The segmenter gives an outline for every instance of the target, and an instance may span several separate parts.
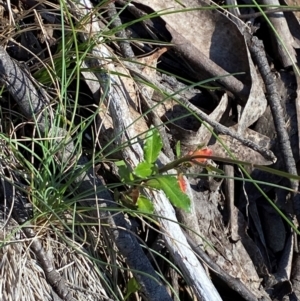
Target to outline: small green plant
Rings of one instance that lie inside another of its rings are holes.
[[[131,187],[124,193],[117,193],[117,198],[122,200],[126,204],[130,206],[137,206],[138,210],[142,212],[152,213],[154,209],[151,201],[146,197],[140,193],[141,188],[146,188],[160,190],[164,192],[171,203],[176,207],[189,211],[191,203],[190,199],[186,193],[186,189],[187,185],[184,180],[183,175],[180,171],[180,167],[187,164],[195,163],[205,166],[206,158],[212,155],[212,151],[207,148],[202,149],[198,149],[194,152],[189,153],[188,155],[177,159],[170,163],[160,168],[157,166],[156,162],[163,145],[161,137],[157,129],[153,127],[151,127],[146,136],[143,151],[144,149],[144,161],[138,164],[132,172],[128,169],[124,161],[119,161],[115,164],[119,167],[119,176],[121,177],[121,181]],[[165,174],[172,169],[176,169],[179,170],[178,175],[176,176],[169,174]]]
[[[140,288],[141,288],[139,284],[136,280],[135,278],[130,278],[127,284],[127,292],[124,298],[124,300],[127,300],[131,294],[133,294],[140,290]]]

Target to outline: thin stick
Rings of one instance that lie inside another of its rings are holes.
[[[270,108],[273,116],[274,123],[276,130],[279,144],[282,155],[285,163],[286,169],[290,174],[294,175],[298,175],[295,160],[293,155],[290,141],[288,133],[285,124],[284,114],[277,89],[277,87],[267,59],[263,44],[263,42],[254,36],[249,36],[248,37],[246,33],[246,38],[249,49],[258,66],[260,72],[265,85],[268,96]],[[294,207],[295,213],[299,221],[300,216],[300,212],[299,195],[295,193],[294,198]],[[293,190],[298,191],[299,186],[299,182],[296,180],[290,179],[291,187]]]
[[[118,41],[121,51],[124,57],[128,58],[132,58],[136,56],[135,55],[131,47],[130,42],[128,42],[128,37],[124,28],[122,28],[122,23],[114,3],[109,3],[107,12],[111,20],[111,23],[114,28],[118,29],[118,30],[115,34],[118,38],[123,39]]]
[[[213,127],[216,132],[233,137],[248,147],[258,152],[262,155],[268,160],[271,160],[274,164],[277,160],[273,152],[264,147],[262,147],[250,140],[246,139],[239,134],[235,131],[228,128],[213,120],[206,114],[199,109],[188,101],[183,98],[179,100],[172,96],[171,97],[199,116],[201,120]],[[132,72],[133,76],[138,77],[144,81],[151,83],[164,91],[167,90],[163,86],[154,80],[150,80],[147,76],[141,74],[137,67],[133,64],[124,63],[130,72]]]

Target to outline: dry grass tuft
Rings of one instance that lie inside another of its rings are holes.
[[[111,269],[107,268],[107,260],[103,261],[104,258],[94,258],[95,254],[113,257],[112,254],[108,255],[99,243],[92,239],[86,244],[86,248],[66,237],[59,236],[53,230],[49,229],[47,234],[40,237],[44,248],[53,260],[56,268],[65,279],[68,288],[76,300],[88,300],[95,301],[110,300],[107,296],[106,291],[113,286],[110,282],[111,274]],[[19,226],[12,218],[5,225],[3,213],[1,213],[1,223],[0,238],[2,242],[0,249],[0,290],[1,300],[6,301],[35,301],[60,300],[46,281],[44,273],[36,259],[34,254],[30,251],[30,240],[26,238]]]

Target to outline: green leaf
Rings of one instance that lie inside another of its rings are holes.
[[[127,292],[125,298],[124,296],[124,300],[128,299],[128,297],[132,294],[136,292],[140,289],[140,285],[139,284],[135,279],[136,278],[132,278],[128,281],[127,286]]]
[[[142,178],[146,178],[150,176],[151,175],[155,174],[155,173],[157,170],[156,166],[154,164],[146,162],[140,162],[137,167],[134,169],[133,173],[138,177]]]
[[[139,211],[152,214],[154,212],[154,208],[153,204],[149,199],[144,196],[140,195],[137,201],[138,211],[139,209]]]
[[[180,146],[180,140],[178,140],[176,144],[175,151],[176,149],[176,158],[180,158],[181,156],[181,146],[180,148],[181,144]]]
[[[186,194],[182,192],[179,186],[178,182],[176,178],[172,176],[166,176],[164,177],[158,177],[154,179],[152,179],[146,182],[147,185],[153,188],[159,189],[163,190],[166,195],[170,201],[173,205],[179,208],[181,208],[188,212],[190,211],[190,205],[191,202],[189,198]]]
[[[153,179],[151,179],[145,182],[146,185],[152,188],[157,189],[162,189],[160,182],[157,180],[157,178]]]
[[[118,168],[118,172],[121,180],[123,183],[128,183],[133,181],[134,179],[133,175],[132,174],[129,170],[125,162],[123,161],[118,161],[115,163]]]
[[[152,126],[148,132],[147,131],[146,139],[144,147],[144,157],[146,162],[150,163],[154,163],[158,157],[163,145],[162,140],[159,133],[157,129],[153,127]]]

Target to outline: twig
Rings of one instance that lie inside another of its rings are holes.
[[[248,147],[258,152],[262,155],[267,159],[272,161],[274,164],[277,160],[273,152],[265,148],[258,145],[252,141],[244,138],[241,135],[234,131],[209,118],[210,117],[188,101],[183,98],[177,99],[173,96],[175,92],[171,92],[170,98],[175,99],[179,103],[185,106],[200,117],[200,119],[208,124],[213,127],[216,132],[233,137]],[[132,72],[133,76],[138,77],[144,81],[151,83],[163,91],[167,90],[159,83],[155,81],[150,79],[146,76],[141,74],[138,68],[134,65],[130,63],[125,63],[128,69],[128,70]],[[170,95],[170,90],[166,92]]]
[[[293,175],[298,175],[295,160],[292,151],[289,137],[288,133],[286,129],[283,109],[281,105],[277,87],[266,56],[263,44],[264,43],[254,36],[250,37],[246,32],[246,38],[249,49],[255,60],[258,66],[259,70],[261,74],[266,87],[266,90],[268,95],[270,108],[273,116],[274,123],[278,137],[279,145],[288,172]],[[298,191],[299,182],[291,179],[290,179],[291,187],[294,191]],[[296,214],[299,220],[300,214],[300,209],[298,205],[294,198],[294,208]],[[300,198],[295,195],[295,198]]]
[[[128,40],[126,33],[124,28],[122,28],[122,23],[116,9],[115,4],[112,2],[108,4],[108,10],[107,12],[111,20],[111,23],[114,28],[118,29],[118,30],[115,34],[117,37],[122,39],[123,40],[118,40],[118,43],[120,47],[122,53],[125,58],[131,58],[135,57],[135,55]]]

